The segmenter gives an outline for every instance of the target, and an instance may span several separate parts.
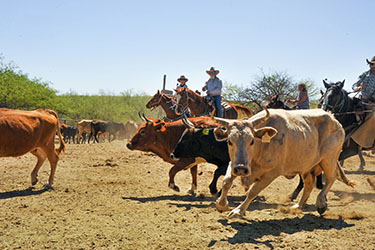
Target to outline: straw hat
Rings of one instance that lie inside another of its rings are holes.
[[[219,74],[220,71],[219,70],[215,70],[215,68],[213,67],[211,67],[210,70],[207,70],[206,73],[210,75],[211,74],[215,74],[215,75]]]

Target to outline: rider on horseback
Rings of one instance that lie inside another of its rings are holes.
[[[222,82],[217,76],[218,73],[219,75],[219,70],[215,70],[215,68],[211,66],[210,70],[207,70],[206,73],[210,75],[210,79],[206,82],[204,87],[202,87],[202,91],[206,91],[207,95],[213,99],[216,107],[217,112],[217,116],[223,118],[223,109],[221,103],[221,98],[222,100],[221,94],[222,86]]]
[[[177,80],[178,82],[176,88],[176,90],[180,88],[188,88],[187,84],[185,83],[189,80],[183,75],[181,75]],[[187,117],[192,117],[192,115],[189,108],[187,106],[186,109],[185,113]]]
[[[375,102],[375,56],[373,56],[370,62],[367,58],[366,60],[370,67],[370,69],[359,76],[359,80],[355,83],[353,84],[352,89],[356,92],[361,91],[361,102],[358,106],[357,110],[370,109],[374,110],[375,108],[374,104]],[[364,120],[366,114],[362,114],[361,120]],[[363,105],[364,107],[361,106]]]

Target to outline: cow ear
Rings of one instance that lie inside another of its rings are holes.
[[[256,129],[254,132],[254,137],[258,139],[262,140],[262,142],[267,142],[269,143],[272,138],[276,135],[278,131],[275,129],[271,127],[262,127],[264,128]]]
[[[220,127],[219,128],[215,128],[214,131],[214,135],[216,140],[219,141],[223,141],[227,140],[228,136],[228,130],[226,128]]]
[[[321,89],[320,91],[320,92],[323,97],[324,93]]]

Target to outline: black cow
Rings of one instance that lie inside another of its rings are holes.
[[[213,180],[209,186],[211,194],[217,194],[217,186],[216,188],[217,181],[220,176],[225,175],[230,160],[228,152],[228,147],[226,142],[222,142],[216,141],[215,137],[213,132],[214,128],[203,128],[199,127],[197,128],[188,128],[186,132],[182,136],[179,141],[171,156],[172,159],[187,158],[195,158],[199,157],[203,158],[206,162],[217,165],[217,169],[215,170]]]
[[[77,127],[71,126],[70,125],[68,126],[64,125],[66,126],[61,126],[61,134],[63,135],[64,141],[70,143],[72,138],[73,143],[77,142],[76,141],[76,136],[78,132],[78,131]]]
[[[120,131],[125,129],[124,126],[124,124],[110,121],[95,121],[91,122],[91,132],[88,139],[90,142],[91,137],[94,136],[94,143],[95,141],[99,143],[97,136],[99,132],[104,133],[106,133],[106,131],[109,135],[108,141],[111,142],[111,134],[112,136],[113,134],[113,138],[112,140],[115,140],[116,136],[116,133]]]

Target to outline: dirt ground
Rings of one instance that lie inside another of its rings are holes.
[[[182,171],[177,175],[176,183],[182,191],[177,193],[167,187],[170,164],[164,162],[152,154],[129,150],[125,147],[126,141],[116,141],[90,145],[68,145],[58,164],[54,186],[55,190],[44,190],[43,186],[47,181],[50,170],[48,162],[44,164],[39,174],[39,183],[31,190],[30,185],[30,174],[36,160],[31,154],[16,158],[0,158],[1,181],[0,186],[0,249],[281,249],[375,249],[375,192],[366,181],[367,177],[375,177],[375,158],[365,157],[367,164],[363,173],[356,170],[359,164],[357,156],[346,161],[344,168],[348,176],[358,184],[354,190],[337,180],[328,196],[328,210],[322,218],[316,211],[314,205],[318,191],[314,190],[303,213],[295,214],[288,213],[288,207],[293,204],[287,201],[287,197],[294,189],[298,182],[298,177],[291,180],[280,177],[261,193],[259,197],[251,203],[244,219],[227,219],[228,212],[222,214],[216,211],[214,203],[215,199],[209,193],[208,185],[211,180],[215,166],[203,163],[198,170],[198,190],[195,196],[188,195],[186,191],[190,187],[191,179],[189,171]],[[233,208],[244,200],[244,191],[238,179],[234,181],[234,186],[229,194],[230,207]]]

